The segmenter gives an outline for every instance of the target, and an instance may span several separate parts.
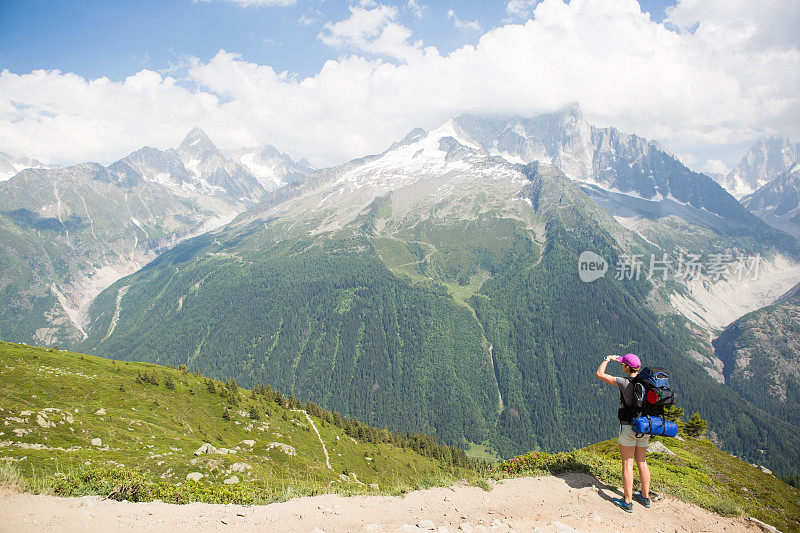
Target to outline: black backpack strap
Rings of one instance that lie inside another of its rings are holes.
[[[621,406],[618,411],[618,419],[622,422],[632,423],[633,416],[632,407],[627,405],[625,402],[623,393],[620,390],[620,404]]]

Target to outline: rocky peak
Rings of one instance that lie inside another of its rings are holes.
[[[220,153],[218,149],[203,130],[198,128],[194,128],[186,136],[178,148],[178,152],[182,157],[188,157],[191,159],[205,159],[212,155]]]
[[[748,150],[734,169],[719,181],[730,193],[740,199],[766,184],[788,170],[800,157],[800,144],[792,143],[788,138],[779,136],[765,136],[756,140]]]

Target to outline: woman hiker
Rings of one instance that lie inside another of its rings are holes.
[[[629,353],[623,356],[613,355],[606,356],[596,372],[596,377],[607,384],[617,387],[620,391],[620,400],[622,405],[618,412],[618,417],[620,421],[620,429],[618,441],[622,460],[622,474],[624,498],[613,498],[613,503],[629,513],[633,511],[633,497],[647,509],[652,505],[649,497],[650,477],[649,469],[646,460],[646,454],[650,435],[636,436],[631,426],[633,415],[629,406],[633,406],[634,398],[633,385],[631,381],[638,373],[641,366],[641,361],[637,355]],[[606,374],[606,367],[611,360],[621,363],[623,371],[628,377],[616,377]],[[638,468],[641,485],[641,492],[633,492],[633,467],[634,459]]]

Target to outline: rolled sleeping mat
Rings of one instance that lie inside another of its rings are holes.
[[[647,434],[659,436],[673,437],[677,437],[677,425],[673,422],[657,416],[642,416],[634,419],[632,423],[632,430],[638,435],[642,435]]]

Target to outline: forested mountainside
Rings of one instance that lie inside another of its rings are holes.
[[[717,355],[725,364],[726,381],[739,395],[768,412],[773,412],[779,417],[795,425],[800,424],[800,296],[795,289],[787,299],[744,316],[728,326],[714,342]]]
[[[683,405],[708,417],[721,444],[731,452],[759,459],[779,471],[791,471],[799,453],[790,441],[797,428],[753,406],[707,375],[689,353],[703,349],[681,320],[656,316],[646,304],[655,287],[645,279],[617,281],[610,276],[588,285],[577,279],[577,255],[587,248],[601,253],[613,264],[620,245],[645,251],[650,244],[624,228],[557,169],[536,165],[523,167],[486,155],[442,134],[414,140],[331,176],[331,180],[270,208],[246,213],[225,229],[184,243],[100,295],[93,306],[85,349],[119,358],[188,365],[210,375],[233,376],[242,384],[269,382],[297,396],[380,425],[424,431],[459,445],[487,440],[505,456],[532,448],[567,449],[614,435],[618,396],[592,376],[602,356],[626,348],[640,352],[648,363],[672,368]],[[400,149],[417,155],[418,172],[397,171]],[[765,444],[757,436],[764,431],[776,436]]]

